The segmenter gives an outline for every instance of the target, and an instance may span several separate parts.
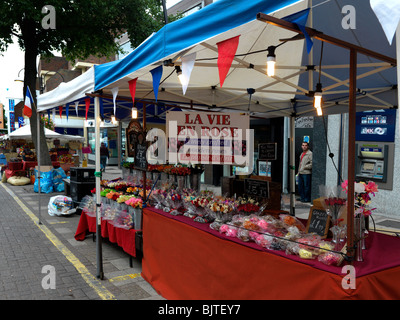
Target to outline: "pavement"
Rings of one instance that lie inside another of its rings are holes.
[[[132,268],[129,263],[130,256],[119,247],[105,239],[102,243],[104,280],[96,278],[97,271],[96,244],[90,235],[83,241],[76,241],[74,237],[80,217],[79,213],[66,216],[50,216],[47,211],[47,207],[50,197],[63,193],[40,194],[40,201],[41,212],[39,217],[39,194],[34,192],[33,185],[16,186],[0,182],[0,300],[165,300],[141,276],[141,259],[132,258]],[[115,178],[121,176],[121,170],[112,167],[103,174],[104,179]]]
[[[46,210],[50,197],[63,193],[40,194],[40,201],[37,193],[33,192],[33,185],[16,186],[0,182],[0,300],[165,300],[141,276],[141,259],[132,258],[132,268],[129,262],[130,256],[117,246],[104,239],[102,247],[103,251],[103,266],[104,276],[103,280],[96,278],[96,243],[92,240],[92,236],[88,236],[84,241],[76,241],[74,237],[80,217],[79,213],[66,216],[50,216]],[[376,229],[394,235],[400,236],[400,220],[377,216],[375,220]],[[296,217],[307,218],[311,204],[296,203]],[[103,179],[114,179],[122,176],[122,171],[114,167],[108,167],[103,175]],[[288,195],[283,195],[284,205],[288,209]],[[203,186],[202,188],[213,189],[218,193],[218,188],[210,186]],[[39,200],[41,209],[39,216]]]

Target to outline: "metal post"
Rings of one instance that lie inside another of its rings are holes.
[[[294,216],[295,214],[295,117],[293,114],[290,118],[290,214]]]
[[[40,153],[40,116],[39,111],[38,113],[36,109],[37,125],[37,149],[38,171],[37,175],[38,181],[38,223],[39,225],[42,224],[41,221],[41,182],[40,184],[41,178],[41,171],[40,164],[41,160]]]
[[[354,198],[355,166],[355,137],[356,115],[356,98],[357,56],[357,51],[354,49],[350,49],[350,73],[349,80],[350,78],[349,87],[349,123],[348,146],[348,188],[347,211],[347,254],[350,258],[354,256]]]
[[[96,191],[96,247],[97,269],[97,278],[103,279],[104,277],[103,269],[102,252],[101,224],[101,215],[100,208],[101,204],[100,191],[100,183],[101,177],[98,173],[100,172],[100,120],[101,122],[99,111],[99,97],[94,97],[95,119],[95,163],[96,179],[95,177],[96,185],[95,183]]]

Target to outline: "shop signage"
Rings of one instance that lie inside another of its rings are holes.
[[[359,112],[356,115],[356,141],[369,141],[390,142],[394,142],[395,137],[396,109],[388,109],[386,110]]]
[[[276,160],[277,158],[277,143],[259,143],[258,146],[258,160]]]
[[[306,231],[308,233],[314,233],[324,238],[327,236],[330,222],[330,217],[326,212],[325,210],[312,207],[310,210],[309,216],[307,224]]]
[[[269,182],[264,180],[249,179],[245,179],[245,194],[246,194],[250,197],[254,197],[259,198],[257,197],[265,198],[269,198]]]
[[[189,163],[194,164],[198,163],[207,164],[225,164],[251,167],[251,172],[253,168],[253,151],[254,145],[252,131],[250,128],[249,114],[233,113],[195,112],[169,111],[166,116],[167,124],[168,158],[170,163]]]

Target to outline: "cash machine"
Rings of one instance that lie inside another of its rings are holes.
[[[371,180],[377,183],[380,189],[393,190],[394,150],[396,109],[389,109],[387,110],[373,111],[357,113],[356,118],[356,176],[355,174],[356,181],[367,181]]]

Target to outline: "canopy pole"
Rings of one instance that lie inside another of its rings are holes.
[[[40,184],[41,178],[41,169],[40,165],[41,161],[40,152],[40,115],[36,108],[36,112],[37,132],[37,145],[36,143],[37,148],[36,152],[37,152],[38,167],[37,171],[38,187],[38,225],[42,224],[41,221],[41,182]]]
[[[100,120],[101,122],[99,111],[99,97],[95,97],[94,103],[95,115],[95,169],[96,173],[95,175],[96,201],[96,249],[97,271],[97,278],[103,280],[104,276],[103,270],[102,253],[101,223],[101,214],[100,209],[101,205],[100,190],[100,186],[101,174],[99,174],[100,170]]]
[[[291,215],[295,216],[295,113],[293,113],[290,118],[290,213]]]
[[[348,146],[348,182],[347,217],[347,256],[351,259],[354,255],[354,204],[355,160],[355,138],[356,116],[356,97],[357,57],[357,51],[354,49],[350,49],[350,76],[349,99],[349,123]]]
[[[147,180],[146,182],[147,177],[146,170],[144,170],[143,173],[143,208],[147,206],[147,201],[146,190]],[[143,102],[143,122],[142,126],[143,132],[144,134],[146,131],[146,107],[147,103]],[[140,228],[142,231],[143,227],[143,219],[141,219],[141,224]]]

